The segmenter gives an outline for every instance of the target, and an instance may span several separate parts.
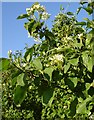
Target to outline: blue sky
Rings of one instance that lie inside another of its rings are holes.
[[[25,42],[26,43],[30,46],[34,44],[34,40],[32,38],[28,38],[27,32],[24,27],[24,23],[27,21],[25,19],[21,20],[18,20],[16,19],[20,14],[25,13],[26,13],[26,8],[31,7],[31,5],[35,2],[3,2],[2,5],[2,56],[0,53],[0,58],[1,56],[3,57],[7,57],[7,54],[8,50],[16,51],[17,50],[23,50],[25,46]],[[60,9],[60,7],[61,3],[65,9],[68,5],[68,3],[66,2],[41,2],[41,5],[44,5],[49,14],[51,14],[51,15],[50,19],[46,22],[49,28],[51,28],[52,22],[53,19],[54,21],[54,15],[55,17],[58,13]],[[76,12],[76,10],[79,6],[79,3],[77,2],[71,2],[70,5],[67,10],[68,11]],[[89,17],[88,14],[86,13],[82,10],[78,17],[76,18],[80,21],[85,17]],[[90,17],[91,19],[92,17],[92,16]]]

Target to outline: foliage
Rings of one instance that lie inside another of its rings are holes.
[[[29,36],[32,36],[35,40],[39,41],[39,44],[35,44],[29,48],[26,48],[26,51],[23,56],[19,50],[14,55],[11,50],[8,52],[9,58],[4,58],[0,59],[0,64],[2,64],[2,75],[3,73],[2,82],[3,89],[2,104],[2,118],[5,119],[7,118],[12,119],[30,119],[34,120],[67,119],[89,119],[89,118],[93,120],[94,104],[94,71],[93,67],[94,59],[94,53],[93,49],[94,45],[93,35],[94,31],[94,20],[90,20],[87,18],[85,18],[85,21],[79,22],[76,20],[76,16],[70,12],[65,13],[63,8],[61,6],[60,11],[53,22],[53,26],[51,32],[44,22],[51,16],[46,12],[46,9],[38,3],[34,3],[31,7],[26,9],[27,13],[21,15],[16,19],[21,19],[25,18],[29,21],[23,25],[28,32]],[[90,14],[94,13],[91,8],[93,3],[86,4],[84,1],[78,9],[76,14],[78,14],[81,9],[83,9]]]

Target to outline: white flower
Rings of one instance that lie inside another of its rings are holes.
[[[41,19],[44,20],[48,19],[50,16],[51,15],[46,12],[43,12]]]
[[[29,10],[30,12],[30,8],[26,8],[27,13]]]
[[[83,38],[83,33],[79,34],[78,33],[78,38],[81,39]]]
[[[40,4],[37,4],[33,6],[33,9],[39,9],[40,8]]]
[[[9,50],[8,53],[8,57],[11,58],[12,56],[12,50]]]
[[[9,49],[8,54],[12,54],[12,50],[10,50]]]
[[[63,55],[62,54],[60,55],[61,54],[57,54],[53,56],[48,59],[57,63],[58,62],[63,62]]]
[[[61,61],[63,60],[63,55],[55,54],[57,55],[53,56],[54,60]]]

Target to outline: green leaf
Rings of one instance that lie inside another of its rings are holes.
[[[12,80],[12,86],[15,86],[17,82],[17,77],[14,77]]]
[[[39,58],[35,58],[37,59],[34,59],[33,63],[36,68],[36,69],[41,70],[42,70],[42,64]]]
[[[78,82],[78,78],[76,77],[70,77],[70,80],[73,82],[74,86],[75,88]]]
[[[93,66],[92,62],[92,58],[89,56],[87,52],[83,52],[82,55],[83,62],[86,67],[87,67],[90,72],[92,72],[92,68]]]
[[[87,65],[88,67],[88,69],[91,73],[92,71],[92,66],[93,68],[92,59],[93,58],[89,57]]]
[[[28,61],[30,61],[32,59],[33,51],[34,53],[34,48],[32,47],[30,48],[28,48],[25,53],[24,58]]]
[[[44,73],[48,74],[50,78],[51,81],[52,78],[52,72],[54,71],[54,67],[52,65],[51,67],[45,68]]]
[[[69,63],[73,65],[77,65],[79,60],[78,58],[74,58],[74,59],[69,60]]]
[[[67,73],[68,69],[69,71],[70,65],[68,62],[65,66],[64,64],[64,73]]]
[[[8,70],[10,63],[9,59],[5,58],[0,58],[0,71],[4,71]]]
[[[14,93],[14,101],[16,105],[18,105],[22,103],[26,96],[27,88],[26,86],[17,86]]]
[[[82,26],[86,25],[86,22],[78,22],[74,25],[82,25]]]
[[[19,19],[28,18],[30,16],[27,14],[22,14],[16,18]]]
[[[80,4],[83,5],[87,3],[88,2],[81,1]]]
[[[93,12],[93,9],[91,7],[87,7],[82,9],[86,10],[86,13],[87,11],[90,16]]]
[[[49,101],[50,103],[50,101],[53,96],[54,89],[50,87],[49,87],[43,92],[42,99],[43,104],[48,104]]]
[[[16,77],[22,73],[23,72],[17,69],[16,68],[12,74],[12,79]]]
[[[92,97],[90,97],[84,100],[83,101],[81,104],[80,103],[77,109],[77,113],[79,113],[83,114],[87,113],[87,107],[86,109],[87,102],[91,101],[92,99]]]
[[[67,15],[75,15],[71,12],[67,12]]]
[[[70,111],[69,115],[73,117],[76,113],[76,107],[78,103],[78,99],[76,98],[71,102],[70,107]]]
[[[82,8],[83,7],[79,7],[76,12],[77,14],[78,15],[80,11]]]
[[[64,10],[63,6],[61,4],[60,6],[60,10]]]
[[[39,86],[39,84],[42,78],[39,76],[40,77],[36,77],[34,80],[34,84],[37,86]]]
[[[17,85],[24,86],[25,84],[23,80],[24,80],[24,73],[20,74],[17,78]]]

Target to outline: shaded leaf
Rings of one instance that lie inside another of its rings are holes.
[[[34,80],[34,84],[37,86],[39,86],[39,84],[42,78],[40,77],[36,77]]]
[[[25,86],[17,86],[14,93],[14,101],[16,105],[21,104],[25,98],[26,97],[27,87]]]
[[[12,79],[16,77],[22,73],[22,71],[21,71],[17,69],[13,71],[15,72],[12,73]]]
[[[43,104],[47,104],[53,96],[54,89],[50,87],[48,87],[43,93],[42,98]]]
[[[71,102],[70,107],[70,111],[69,115],[73,117],[76,113],[76,107],[78,103],[78,99],[76,98]]]

